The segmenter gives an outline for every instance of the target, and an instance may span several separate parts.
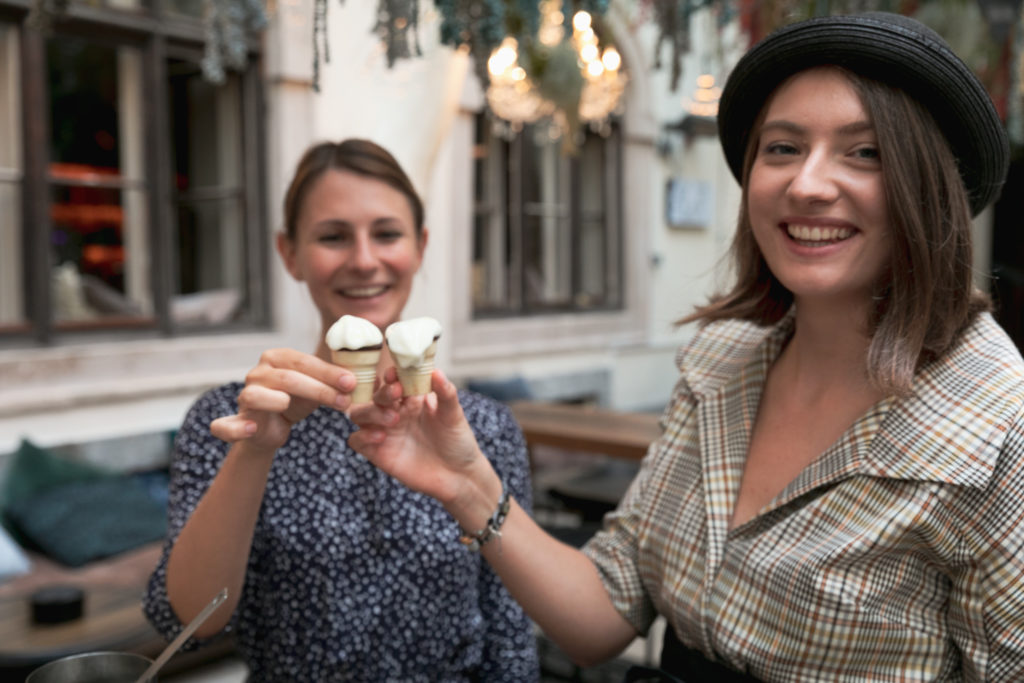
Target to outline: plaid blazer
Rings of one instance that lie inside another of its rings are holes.
[[[747,524],[727,529],[740,484],[751,431],[768,368],[792,332],[792,316],[769,329],[734,320],[707,325],[678,356],[682,375],[662,421],[664,433],[649,449],[639,473],[617,510],[606,517],[604,529],[585,547],[618,610],[643,634],[657,614],[664,615],[683,643],[728,666],[765,680],[1024,681],[1024,362],[1011,341],[987,313],[972,325],[953,352],[918,372],[910,398],[886,399],[870,409]]]

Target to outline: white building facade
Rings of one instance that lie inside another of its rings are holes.
[[[0,330],[14,331],[0,344],[0,453],[10,452],[24,438],[44,446],[173,430],[200,391],[244,376],[265,349],[281,346],[312,350],[319,332],[319,319],[301,285],[290,280],[273,251],[273,234],[281,228],[281,200],[294,165],[307,146],[318,140],[365,136],[385,146],[403,163],[426,202],[430,243],[406,315],[433,315],[445,328],[437,363],[458,381],[523,377],[541,398],[586,398],[622,410],[652,410],[666,403],[676,379],[673,354],[691,331],[673,324],[722,283],[722,260],[732,235],[740,195],[713,135],[673,130],[700,73],[721,76],[746,45],[735,27],[718,32],[708,11],[693,16],[692,45],[677,92],[669,88],[669,67],[654,68],[657,30],[631,3],[614,0],[605,19],[630,78],[616,135],[617,185],[611,187],[619,230],[604,252],[616,283],[606,306],[512,310],[481,315],[476,296],[479,226],[480,117],[486,101],[466,55],[438,43],[439,16],[426,2],[418,29],[423,55],[389,66],[374,28],[376,2],[328,3],[329,62],[321,65],[319,94],[313,90],[312,7],[310,0],[275,4],[247,74],[229,80],[225,90],[207,91],[194,77],[196,21],[150,27],[143,19],[126,21],[110,62],[117,73],[119,174],[104,176],[92,166],[80,175],[27,145],[25,154],[0,152],[0,196],[9,220],[1,219],[3,286],[30,301],[21,314],[16,303],[0,314]],[[59,278],[27,274],[33,263],[45,263],[47,247],[19,237],[20,210],[34,211],[40,223],[63,221],[53,210],[61,185],[117,190],[124,266],[118,290],[135,306],[122,310],[152,323],[95,330],[61,308]],[[0,141],[19,141],[28,102],[46,97],[20,78],[40,56],[58,57],[63,46],[27,34],[24,2],[0,0],[0,110]],[[167,83],[167,105],[152,124],[146,115],[148,100],[125,85],[136,71]],[[198,292],[210,316],[225,294],[237,325],[191,326],[186,307]],[[148,125],[173,129],[175,116],[191,117],[191,132],[154,151],[147,142]],[[179,256],[160,285],[165,249],[178,250],[192,231],[215,260]],[[150,181],[133,179],[133,165],[150,169],[171,158],[178,169]],[[214,158],[243,160],[218,165],[216,181],[198,189],[201,166]],[[88,8],[71,7],[77,36],[94,30]],[[142,229],[129,241],[129,225],[163,221],[177,207],[169,228]],[[33,288],[47,285],[50,293],[42,303],[33,299]],[[242,288],[223,274],[237,271],[250,281]],[[589,263],[579,258],[574,266],[585,284]],[[204,164],[183,165],[186,148]],[[47,82],[56,89],[63,81],[52,71]],[[58,190],[32,189],[33,178]],[[178,178],[176,194],[161,190]],[[239,157],[231,140],[249,152]],[[153,297],[141,283],[155,282]],[[55,104],[50,117],[62,120]]]

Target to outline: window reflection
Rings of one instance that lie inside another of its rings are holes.
[[[23,170],[21,154],[20,116],[19,51],[19,37],[17,29],[12,25],[0,22],[0,208],[0,243],[3,247],[0,251],[0,328],[19,325],[25,322],[23,299],[22,245],[20,200]]]
[[[51,287],[54,321],[59,324],[152,316],[152,286],[149,271],[142,160],[141,62],[137,49],[99,44],[81,38],[62,36],[47,41],[51,132],[49,179],[51,187]]]
[[[238,318],[245,295],[247,246],[244,225],[240,88],[237,76],[230,76],[226,83],[217,87],[204,80],[197,64],[169,59],[169,98],[172,125],[177,227],[177,286],[171,304],[171,316],[180,324],[229,322]]]
[[[164,0],[162,7],[163,11],[174,13],[197,18],[202,18],[204,11],[204,0]]]
[[[560,142],[529,125],[511,141],[500,139],[483,115],[477,117],[474,145],[474,203],[472,293],[473,312],[475,316],[529,315],[534,313],[615,309],[622,307],[620,202],[621,180],[618,126],[613,126],[607,138],[589,131],[576,156],[563,155]]]

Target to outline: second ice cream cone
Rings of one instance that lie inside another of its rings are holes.
[[[425,353],[421,362],[405,368],[398,366],[397,371],[399,380],[403,388],[403,395],[408,396],[425,395],[431,391],[431,376],[434,366],[434,360],[437,348],[437,342],[433,341]]]

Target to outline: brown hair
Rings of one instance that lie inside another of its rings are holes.
[[[284,198],[284,213],[285,231],[289,239],[296,239],[298,217],[305,198],[315,182],[329,169],[348,171],[363,176],[379,180],[399,191],[408,199],[412,212],[417,236],[422,233],[424,217],[423,205],[412,183],[397,161],[387,150],[373,142],[361,139],[348,139],[340,142],[322,142],[309,147],[300,160]]]
[[[891,226],[891,258],[889,267],[876,285],[870,326],[871,341],[868,353],[868,374],[874,385],[890,394],[907,395],[917,369],[947,352],[978,313],[991,307],[988,298],[972,285],[971,215],[968,197],[950,147],[930,113],[904,91],[840,68],[858,92],[875,128],[881,156],[884,189]],[[678,322],[682,323],[737,318],[769,326],[783,317],[793,304],[793,295],[771,273],[755,241],[750,222],[747,187],[760,136],[752,134],[746,150],[743,167],[743,189],[736,233],[729,252],[735,272],[736,284]],[[758,131],[766,111],[764,106],[752,130]]]

